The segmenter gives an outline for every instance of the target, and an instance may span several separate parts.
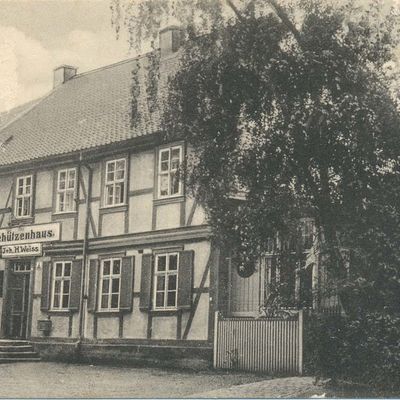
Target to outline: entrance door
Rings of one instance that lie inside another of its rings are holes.
[[[29,303],[30,271],[31,265],[30,261],[14,261],[10,263],[10,266],[7,291],[7,311],[6,334],[8,338],[14,338],[25,339],[27,335],[27,327]]]

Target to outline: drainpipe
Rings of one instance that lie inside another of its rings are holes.
[[[83,246],[82,272],[81,281],[81,288],[79,310],[79,334],[77,342],[77,355],[79,355],[81,348],[81,344],[84,337],[84,318],[85,314],[84,305],[85,288],[87,263],[88,243],[90,215],[91,205],[90,198],[91,200],[93,169],[87,164],[83,164],[88,171],[88,182],[86,190],[86,205],[85,226]],[[82,161],[82,155],[80,155],[80,161]]]

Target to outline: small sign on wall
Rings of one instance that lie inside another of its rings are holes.
[[[18,258],[23,257],[42,256],[42,243],[32,243],[34,244],[14,245],[1,246],[1,258]]]

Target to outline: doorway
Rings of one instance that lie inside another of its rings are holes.
[[[30,275],[31,267],[31,260],[19,260],[17,261],[10,261],[9,266],[7,288],[6,315],[6,322],[5,331],[6,337],[16,339],[27,339],[27,334],[29,307]]]

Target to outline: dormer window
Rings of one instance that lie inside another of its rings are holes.
[[[16,181],[15,209],[14,213],[16,218],[24,218],[32,216],[32,203],[33,183],[33,179],[32,174],[28,176],[18,177]]]

